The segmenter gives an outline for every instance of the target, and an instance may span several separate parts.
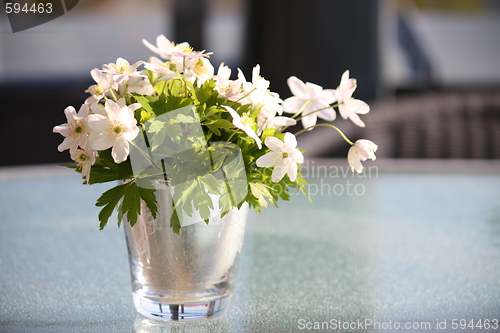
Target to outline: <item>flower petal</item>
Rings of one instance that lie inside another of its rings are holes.
[[[312,114],[305,116],[302,119],[302,124],[304,128],[308,128],[315,125],[317,122],[317,117],[316,113],[312,113]],[[308,129],[311,130],[312,130],[312,128]]]
[[[309,98],[307,93],[306,86],[303,81],[294,76],[292,76],[288,78],[287,82],[290,89],[293,95],[298,97],[302,99],[307,99]]]
[[[113,158],[116,163],[120,163],[126,160],[129,154],[129,145],[128,141],[124,138],[119,138],[121,139],[115,140],[112,150],[112,154],[111,154]]]
[[[109,137],[108,135],[102,134],[93,134],[95,135],[91,135],[89,140],[90,148],[94,150],[105,150],[113,146],[114,141],[114,137]]]
[[[307,98],[317,100],[323,90],[324,89],[320,86],[316,84],[310,82],[306,82],[308,83],[305,83],[305,93],[307,94]]]
[[[111,121],[118,120],[119,120],[122,112],[121,111],[122,109],[119,104],[118,104],[111,100],[107,100],[105,103],[105,107],[107,114]]]
[[[278,163],[280,154],[272,151],[258,158],[256,162],[257,166],[262,167],[270,167],[275,165]]]
[[[76,119],[77,119],[77,115],[76,110],[73,106],[68,106],[64,111],[66,117],[68,122],[69,123]]]
[[[285,112],[290,113],[295,113],[299,111],[303,106],[306,101],[306,100],[303,99],[295,96],[294,96],[287,98],[283,103],[283,108]]]
[[[286,168],[287,173],[290,180],[291,181],[295,181],[297,177],[298,172],[298,168],[297,164],[298,163],[292,162]]]
[[[139,127],[135,126],[130,128],[127,131],[122,134],[122,135],[126,140],[130,142],[134,140],[140,132]]]
[[[348,157],[347,155],[349,166],[350,166],[352,171],[357,171],[355,172],[359,173],[363,172],[363,167],[361,163],[360,156],[356,153],[355,148],[354,146],[350,148],[348,152]]]
[[[54,133],[59,133],[64,136],[70,135],[71,131],[68,124],[63,124],[54,127],[53,130]]]
[[[296,120],[288,117],[280,116],[275,116],[277,117],[272,117],[268,118],[272,124],[272,125],[276,127],[289,126],[293,126],[297,124]]]
[[[93,114],[88,116],[88,124],[90,128],[97,132],[102,133],[106,131],[110,126],[110,119],[100,114]]]
[[[278,152],[283,152],[285,148],[285,146],[284,142],[275,137],[267,137],[265,140],[265,145],[273,151]]]
[[[320,118],[328,121],[332,121],[336,119],[336,113],[334,109],[332,108],[327,108],[329,109],[325,109],[318,112],[317,115]]]
[[[289,132],[286,132],[284,136],[284,143],[288,149],[291,149],[296,148],[297,144],[296,136],[293,134]]]
[[[352,78],[351,77],[346,83],[344,87],[342,87],[340,92],[342,101],[346,101],[349,100],[356,89],[357,85],[356,79]]]
[[[349,119],[356,125],[360,127],[365,127],[365,124],[356,113],[350,113],[349,115]]]
[[[277,182],[278,182],[283,178],[287,171],[284,166],[280,165],[276,165],[273,170],[272,175],[272,181],[276,183]]]
[[[336,101],[335,90],[327,89],[323,90],[322,90],[315,100],[320,103],[324,104],[329,105],[335,102]]]
[[[292,153],[292,159],[297,163],[303,163],[304,161],[304,156],[300,150],[298,149],[294,149]]]

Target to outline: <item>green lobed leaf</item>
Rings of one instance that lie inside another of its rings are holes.
[[[101,231],[105,227],[113,211],[117,208],[118,212],[118,225],[120,225],[122,219],[125,215],[132,227],[137,221],[139,214],[140,216],[141,199],[149,209],[153,217],[156,217],[157,213],[157,206],[156,199],[154,194],[155,190],[138,186],[135,181],[124,184],[118,185],[103,193],[97,201],[96,206],[103,207],[99,213],[100,227]]]
[[[123,197],[124,196],[126,184],[122,184],[112,188],[104,192],[96,202],[96,206],[103,207],[99,213],[100,229],[102,230],[106,225],[111,215]]]
[[[172,208],[173,210],[172,215],[170,221],[170,227],[172,228],[173,232],[179,235],[180,235],[180,230],[181,226],[177,211],[174,202],[172,202]]]

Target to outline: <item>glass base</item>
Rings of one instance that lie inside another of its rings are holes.
[[[191,302],[183,302],[182,304],[162,301],[158,299],[154,299],[141,296],[133,292],[134,303],[137,310],[140,314],[149,318],[171,321],[184,321],[197,320],[217,317],[226,313],[229,308],[229,305],[231,301],[232,295],[225,295],[214,298]]]

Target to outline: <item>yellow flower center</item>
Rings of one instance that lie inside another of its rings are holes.
[[[122,128],[119,126],[115,126],[113,131],[117,134],[121,133],[122,132]]]
[[[104,92],[102,88],[98,85],[94,85],[90,87],[89,90],[90,93],[95,96],[102,95]]]
[[[197,61],[197,62],[193,69],[194,72],[199,75],[205,75],[209,74],[207,69],[205,65],[204,67],[204,63],[201,58]]]
[[[115,65],[115,68],[117,72],[122,73],[126,73],[130,68],[130,67],[129,63],[127,63],[123,62],[125,63],[120,63]]]
[[[243,125],[247,127],[252,128],[254,124],[254,122],[252,118],[247,115],[249,114],[244,113],[241,117],[241,121]]]
[[[193,52],[193,48],[192,47],[184,46],[185,47],[181,47],[179,51],[182,53],[187,54],[188,54]]]
[[[289,154],[287,152],[283,152],[282,156],[283,158],[284,159],[289,157]]]

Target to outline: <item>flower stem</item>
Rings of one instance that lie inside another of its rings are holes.
[[[319,112],[326,109],[337,107],[339,106],[339,103],[323,108],[313,111],[296,119],[298,121],[305,117],[314,113]],[[303,111],[307,105],[308,104],[309,104],[311,100],[307,100],[309,101],[306,101],[300,110],[291,117],[293,119],[303,112]],[[286,126],[286,127],[280,129],[280,132],[282,132],[288,128],[290,126]]]
[[[114,101],[117,102],[118,100],[115,94],[113,89],[110,89],[110,92]]]
[[[250,94],[256,90],[258,89],[256,88],[253,89],[249,92],[240,98],[236,101],[238,103],[243,99],[250,95]]]
[[[303,112],[306,107],[310,102],[311,104],[311,100],[310,99],[306,101],[302,106],[291,118],[294,119]],[[300,117],[299,119],[301,119]]]
[[[135,147],[138,151],[142,153],[144,157],[148,160],[150,164],[161,170],[163,170],[163,168],[158,165],[154,159],[151,153],[152,152],[147,153],[132,141],[129,141],[130,144]],[[143,134],[145,137],[145,134],[143,130]]]
[[[130,102],[130,96],[128,94],[128,87],[125,79],[123,82],[124,91],[124,95],[126,100],[127,105],[130,104],[131,100]]]
[[[300,120],[306,116],[313,114],[317,112],[331,108],[338,107],[339,104],[336,104],[323,108],[313,111],[296,119],[296,120]]]
[[[186,57],[184,57],[183,60],[183,80],[184,84],[185,98],[188,98],[188,90],[186,76]]]
[[[354,145],[354,143],[346,137],[344,133],[338,128],[335,126],[330,124],[320,123],[321,124],[316,124],[314,125],[301,130],[294,135],[297,136],[301,134],[310,129],[321,126],[325,126],[330,127],[336,130],[342,137],[345,141],[351,145]]]

